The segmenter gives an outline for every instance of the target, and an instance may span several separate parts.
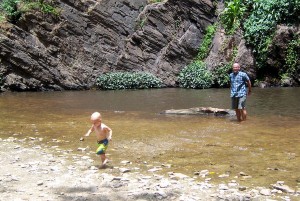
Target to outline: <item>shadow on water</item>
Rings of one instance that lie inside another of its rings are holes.
[[[208,170],[213,182],[235,179],[242,185],[268,186],[280,180],[294,188],[300,180],[299,170],[300,158],[299,138],[300,128],[300,88],[255,89],[247,101],[248,113],[248,121],[239,124],[235,119],[204,116],[180,116],[172,115],[168,116],[159,114],[162,110],[171,109],[179,109],[203,106],[208,106],[222,108],[230,108],[229,89],[190,90],[182,89],[166,89],[127,91],[95,91],[61,92],[19,93],[8,93],[0,94],[0,128],[0,137],[6,137],[13,136],[21,138],[29,137],[43,138],[42,145],[50,150],[57,145],[63,148],[76,151],[78,147],[90,147],[92,151],[96,147],[94,136],[87,138],[82,143],[78,139],[90,128],[89,115],[96,110],[101,112],[103,116],[103,122],[113,129],[113,140],[110,145],[108,151],[112,166],[118,166],[122,160],[132,161],[131,167],[138,167],[146,173],[151,168],[169,164],[172,168],[164,168],[158,172],[164,174],[170,171],[179,172],[192,176],[197,172],[203,170]],[[241,176],[241,171],[250,176]],[[96,166],[99,159],[94,156]],[[201,181],[206,178],[196,177]]]

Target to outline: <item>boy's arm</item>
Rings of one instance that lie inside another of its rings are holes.
[[[109,127],[105,128],[107,129],[107,136],[106,136],[109,141],[112,139],[112,129],[109,128]]]
[[[93,131],[93,125],[87,132],[84,136],[89,136]]]

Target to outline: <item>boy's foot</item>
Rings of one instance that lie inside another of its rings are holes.
[[[102,165],[103,166],[105,166],[108,161],[107,157],[103,162]]]

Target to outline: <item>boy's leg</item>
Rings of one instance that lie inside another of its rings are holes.
[[[100,155],[103,167],[107,162],[108,160],[105,155],[105,154],[102,154]]]

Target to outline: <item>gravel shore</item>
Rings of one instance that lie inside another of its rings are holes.
[[[251,187],[241,186],[234,180],[228,183],[212,184],[206,171],[197,173],[207,179],[203,182],[199,182],[190,177],[180,173],[172,172],[172,167],[163,164],[158,167],[156,166],[146,172],[141,172],[139,168],[134,168],[133,164],[129,161],[123,161],[119,164],[108,164],[106,168],[100,168],[96,166],[94,160],[88,155],[77,154],[69,150],[63,150],[56,146],[56,150],[60,150],[59,154],[53,152],[38,145],[33,146],[28,142],[35,139],[17,139],[11,137],[7,139],[0,139],[1,148],[0,189],[0,200],[6,201],[29,200],[72,200],[76,201],[87,200],[103,201],[116,200],[136,200],[140,201],[151,200],[175,200],[181,201],[206,200],[210,201],[219,200],[264,200],[268,201],[275,200],[300,200],[300,193],[299,189],[291,189],[282,182],[278,182],[269,188],[263,187]],[[169,168],[169,172],[168,176],[159,175],[156,171],[161,168]]]

